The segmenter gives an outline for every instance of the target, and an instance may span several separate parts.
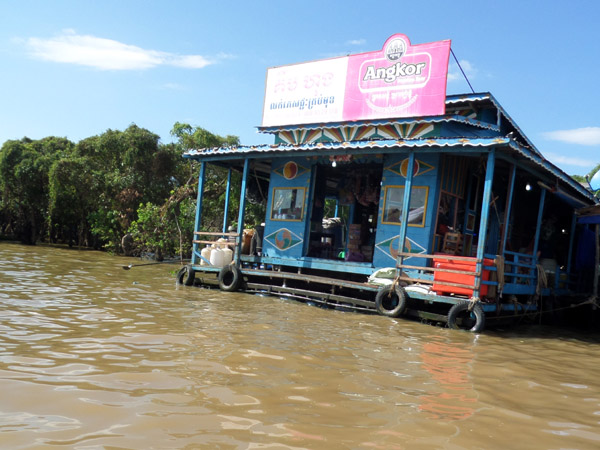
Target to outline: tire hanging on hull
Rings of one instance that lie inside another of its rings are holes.
[[[218,276],[218,281],[220,289],[227,292],[232,292],[237,291],[240,286],[241,282],[241,272],[239,268],[234,264],[230,264],[222,268]]]
[[[406,308],[407,302],[407,297],[405,289],[402,287],[397,285],[395,286],[388,286],[384,287],[378,291],[375,300],[376,311],[380,314],[389,317],[396,318],[403,314]]]
[[[478,303],[473,304],[471,309],[472,302],[466,301],[462,301],[457,303],[451,307],[448,313],[448,327],[452,329],[465,329],[472,332],[481,332],[485,327],[485,314],[481,305]],[[462,326],[461,328],[458,323],[459,318]]]
[[[186,265],[179,270],[176,277],[177,284],[182,284],[186,286],[193,286],[195,278],[195,272],[191,265]]]

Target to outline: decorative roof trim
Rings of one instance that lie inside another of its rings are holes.
[[[369,120],[365,121],[304,124],[287,126],[257,127],[259,133],[274,134],[283,131],[297,130],[332,129],[352,126],[404,124],[414,122],[430,123],[441,122],[457,122],[495,131],[499,131],[498,124],[493,124],[468,118],[463,116],[454,115],[388,119]],[[450,95],[446,98],[446,105],[454,105],[462,103],[489,101],[522,137],[526,144],[537,154],[542,154],[490,92],[486,92],[481,93]]]
[[[415,123],[415,122],[424,123],[459,122],[495,131],[499,131],[497,124],[481,121],[458,115],[446,115],[442,116],[438,116],[407,118],[384,119],[349,122],[338,122],[294,125],[287,126],[257,127],[259,133],[270,134],[274,134],[287,131],[304,130],[329,129],[335,129],[352,127],[375,126],[373,127],[389,125]]]

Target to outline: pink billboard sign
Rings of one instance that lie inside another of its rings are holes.
[[[445,113],[446,82],[450,47],[450,40],[412,46],[405,35],[397,34],[390,37],[379,51],[268,69],[266,84],[262,127],[390,118],[440,115]]]

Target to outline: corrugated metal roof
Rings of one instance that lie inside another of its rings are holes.
[[[397,147],[406,148],[439,147],[467,146],[472,147],[499,145],[510,143],[510,138],[459,138],[447,139],[431,138],[429,139],[395,140],[378,140],[343,142],[324,142],[297,144],[293,145],[287,144],[268,144],[253,146],[219,147],[187,151],[183,157],[203,159],[207,157],[232,156],[246,157],[251,154],[262,154],[282,152],[306,152],[316,150],[322,151],[353,150],[360,151],[366,149],[389,149]]]
[[[501,147],[501,150],[514,152],[527,159],[572,188],[593,203],[593,194],[560,169],[547,160],[538,152],[519,143],[512,139],[504,137],[486,138],[471,138],[463,137],[448,139],[435,138],[404,140],[376,140],[366,141],[309,143],[292,145],[286,144],[267,144],[254,146],[220,147],[187,151],[183,157],[194,159],[210,161],[220,161],[252,158],[263,159],[294,154],[301,154],[305,155],[313,153],[326,155],[334,152],[357,153],[374,153],[387,150],[396,149],[400,151],[412,149],[439,148],[454,148],[472,151],[478,148]]]
[[[491,93],[481,93],[479,94],[467,94],[447,97],[447,103],[452,103],[468,101],[480,101],[485,99],[491,101],[495,107],[499,110],[502,115],[522,137],[527,145],[533,151],[539,155],[541,155],[541,153],[533,143],[499,103]]]

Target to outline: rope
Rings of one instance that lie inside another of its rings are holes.
[[[499,255],[496,255],[496,257],[494,261],[497,271],[498,293],[499,297],[502,297],[502,294],[505,281],[504,280],[504,260],[503,256]]]
[[[468,311],[471,312],[477,303],[481,301],[479,297],[471,297],[469,302]]]
[[[519,306],[521,305],[518,301],[517,297],[515,296],[511,296],[510,301],[511,299],[514,309],[514,315],[518,315],[519,310]],[[525,309],[524,310],[525,312]]]
[[[396,287],[399,283],[400,279],[400,275],[398,275],[394,280],[391,285],[390,294],[391,296],[391,292],[396,290]]]
[[[548,283],[547,277],[544,268],[539,264],[536,265],[537,273],[537,278],[536,295],[540,296],[541,290],[542,288],[546,288]]]
[[[542,314],[552,313],[565,310],[572,309],[587,305],[592,305],[598,307],[600,307],[595,296],[593,296],[585,300],[580,303],[560,308],[556,308],[549,310],[532,312],[531,315],[534,316],[537,314],[543,315]],[[515,311],[518,306],[524,306],[523,304],[518,302],[515,297],[515,299],[510,299],[515,306]],[[507,316],[488,317],[486,314],[486,320],[503,319]],[[520,317],[525,317],[530,314],[523,307],[524,312]]]
[[[472,93],[476,93],[475,92],[473,88],[464,71],[461,66],[452,49],[450,49],[453,57],[462,73],[464,77],[472,91]]]

